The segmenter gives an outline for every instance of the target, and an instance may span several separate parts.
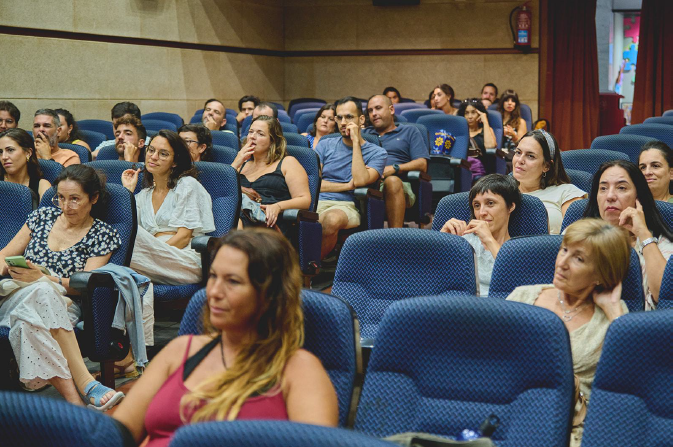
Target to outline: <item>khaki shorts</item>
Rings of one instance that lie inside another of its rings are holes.
[[[320,215],[332,210],[339,210],[345,213],[348,219],[348,224],[346,228],[352,228],[360,226],[360,214],[354,203],[350,201],[344,201],[324,200],[318,202],[316,212]]]
[[[405,198],[405,204],[406,208],[412,207],[416,202],[416,196],[413,191],[410,182],[402,182],[403,190]],[[380,182],[380,191],[384,191],[384,182]]]

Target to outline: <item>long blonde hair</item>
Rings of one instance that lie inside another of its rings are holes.
[[[207,403],[193,413],[191,423],[213,420],[235,420],[243,404],[249,397],[266,392],[281,383],[283,371],[289,359],[303,345],[304,337],[303,316],[300,297],[301,275],[295,250],[287,240],[276,231],[260,228],[233,231],[219,240],[219,245],[213,252],[213,259],[221,247],[228,246],[241,251],[248,256],[248,276],[257,293],[258,306],[255,320],[256,332],[254,338],[241,348],[233,364],[223,372],[206,380],[194,391],[184,396],[181,405],[181,415],[185,414],[186,409],[198,407],[204,399]],[[213,338],[222,337],[222,332],[214,328],[210,321],[209,307],[206,302],[204,314],[204,333],[213,333]]]
[[[251,124],[257,121],[263,121],[267,123],[269,135],[271,140],[266,159],[266,164],[268,165],[284,158],[286,154],[287,142],[283,135],[282,127],[277,119],[266,115],[261,115],[252,120]],[[247,141],[247,136],[243,141],[243,146]]]

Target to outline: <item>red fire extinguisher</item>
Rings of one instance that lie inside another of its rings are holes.
[[[531,45],[532,13],[529,6],[526,6],[531,2],[525,2],[522,6],[518,6],[511,11],[509,19],[512,35],[514,42],[514,48],[526,52],[530,51]],[[516,32],[511,20],[516,13]]]

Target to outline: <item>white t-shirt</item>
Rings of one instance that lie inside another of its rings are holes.
[[[542,201],[548,213],[549,227],[550,234],[559,234],[562,225],[563,215],[561,210],[563,204],[570,200],[577,198],[581,198],[588,193],[571,184],[561,184],[563,185],[549,186],[544,189],[540,189],[529,193],[525,193],[538,198]]]
[[[473,233],[462,236],[473,248],[477,265],[477,280],[479,284],[479,295],[482,297],[487,297],[488,295],[491,278],[495,259],[489,250],[487,250],[477,235]]]

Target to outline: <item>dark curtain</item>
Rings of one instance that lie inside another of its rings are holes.
[[[632,117],[632,123],[641,123],[647,118],[654,116],[661,116],[663,112],[669,109],[673,109],[673,22],[673,0],[642,0],[639,41]]]
[[[546,34],[546,49],[545,53],[546,71],[544,105],[545,115],[550,121],[552,131],[557,139],[562,150],[589,148],[592,141],[599,134],[599,91],[596,28],[595,24],[596,0],[547,0],[547,18]]]

